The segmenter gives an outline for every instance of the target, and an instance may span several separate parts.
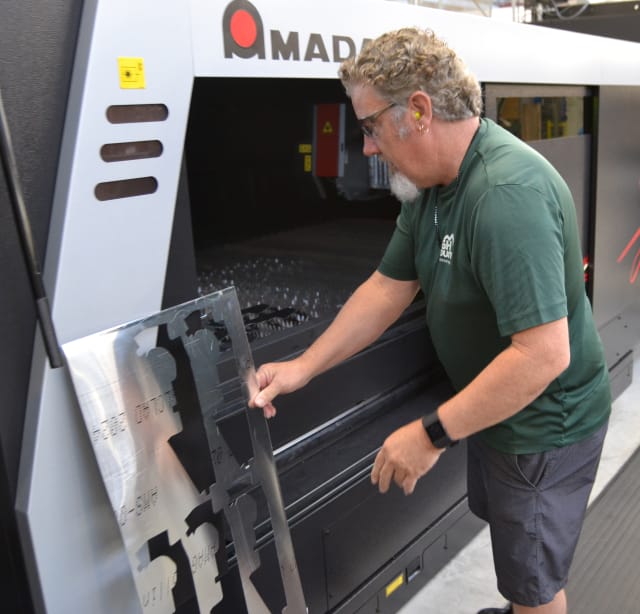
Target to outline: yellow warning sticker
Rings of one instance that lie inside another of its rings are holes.
[[[305,155],[304,158],[304,171],[307,172],[311,172],[312,170],[312,156],[310,155]]]
[[[389,598],[391,594],[404,584],[404,573],[402,573],[386,586],[385,591],[386,598]]]
[[[322,130],[323,134],[333,134],[334,131],[331,122],[327,121],[324,125]]]
[[[312,145],[310,144],[299,144],[298,152],[301,154],[311,154],[312,152]]]
[[[144,69],[144,62],[142,58],[132,57],[118,57],[118,63],[120,86],[121,89],[143,89],[146,87]]]

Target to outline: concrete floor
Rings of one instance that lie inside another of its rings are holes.
[[[491,549],[488,529],[485,528],[409,602],[399,610],[399,614],[475,614],[480,608],[502,606],[507,602],[497,591],[491,555]],[[614,402],[609,429],[604,446],[601,462],[591,497],[592,502],[625,462],[640,446],[640,347],[635,350],[634,375],[632,383]]]

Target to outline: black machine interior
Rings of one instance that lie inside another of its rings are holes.
[[[325,328],[356,287],[375,270],[393,230],[400,203],[370,175],[370,163],[362,152],[362,137],[349,102],[338,80],[212,78],[195,80],[185,149],[186,169],[199,294],[235,285],[256,364],[293,357],[303,351]],[[408,498],[393,486],[389,494],[380,496],[368,480],[376,450],[393,430],[432,410],[453,394],[433,350],[424,321],[424,303],[420,295],[397,323],[369,348],[312,381],[304,389],[277,399],[278,417],[269,423],[283,497],[310,612],[392,612],[443,565],[481,525],[470,517],[466,506],[465,449],[463,444],[448,451]],[[589,243],[590,97],[585,88],[519,88],[485,85],[487,115],[513,130],[557,164],[573,190],[586,247]],[[345,104],[344,169],[342,177],[316,177],[303,163],[302,147],[313,143],[315,104]],[[269,518],[257,488],[251,493],[257,502],[256,537],[263,565],[255,572],[256,582],[266,587],[272,612],[283,609],[282,592],[273,589],[275,562]],[[241,402],[227,414],[218,426],[238,461],[245,462],[252,456]],[[231,569],[234,563],[233,542],[226,540]],[[215,612],[236,611],[222,602]]]
[[[361,152],[362,139],[347,99],[338,81],[289,79],[220,79],[195,79],[186,148],[187,169],[200,293],[205,293],[225,285],[236,285],[242,307],[252,308],[251,317],[265,320],[269,314],[285,328],[299,322],[333,315],[352,290],[374,269],[390,234],[400,205],[387,191],[368,189],[368,164]],[[321,103],[346,103],[347,114],[345,145],[348,157],[343,178],[319,178],[304,169],[300,145],[312,144],[314,105]]]
[[[256,363],[282,359],[302,351],[324,329],[354,289],[374,271],[392,232],[400,203],[386,190],[369,189],[368,164],[362,153],[362,138],[346,95],[338,80],[264,79],[195,79],[185,150],[199,295],[235,285]],[[319,178],[304,169],[299,145],[312,143],[314,106],[319,103],[346,103],[345,147],[347,151],[344,177]],[[310,418],[308,409],[299,426],[282,426],[274,421],[274,448],[282,446],[351,408],[334,405],[332,409],[324,409],[321,416]],[[412,309],[413,318],[421,321],[420,309]],[[341,382],[331,394],[340,396]],[[286,397],[279,401],[286,407]]]
[[[354,289],[374,271],[393,230],[400,203],[386,190],[370,188],[368,160],[362,155],[362,138],[348,100],[338,80],[196,78],[184,151],[199,295],[235,285],[256,365],[298,355],[323,331]],[[425,535],[465,498],[464,446],[459,446],[410,499],[399,491],[383,497],[369,484],[369,473],[377,450],[390,432],[436,407],[452,393],[432,349],[424,321],[424,304],[420,297],[374,345],[313,381],[302,390],[277,399],[278,417],[269,423],[281,487],[309,612],[354,611],[379,595],[375,580],[393,559]],[[313,143],[314,104],[345,103],[346,113],[344,177],[318,178],[304,168],[300,145]],[[256,537],[262,563],[255,575],[256,585],[265,587],[271,612],[283,609],[282,592],[276,589],[277,568],[268,516],[258,488],[253,490],[257,504]],[[246,462],[251,454],[242,403],[232,398],[238,409],[228,412],[218,426],[238,462]],[[239,611],[224,599],[215,612]],[[234,546],[228,539],[227,550],[231,570],[234,564]],[[412,580],[423,568],[420,550],[419,565],[413,563]]]

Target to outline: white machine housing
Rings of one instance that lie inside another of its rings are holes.
[[[192,88],[194,77],[234,77],[335,79],[339,62],[362,46],[363,41],[400,26],[430,27],[460,54],[481,82],[640,86],[640,45],[633,43],[376,0],[251,0],[261,20],[265,57],[225,57],[224,13],[229,3],[207,0],[86,0],[75,59],[44,270],[59,342],[70,341],[154,313],[160,309]],[[34,352],[17,499],[17,511],[36,609],[47,613],[90,612],[97,614],[141,611],[115,520],[112,514],[67,372],[49,369],[40,338]],[[160,140],[163,154],[153,158],[107,163],[99,156],[103,144]],[[97,184],[139,177],[154,177],[158,188],[150,194],[101,201],[95,196]],[[108,106],[162,104],[169,111],[165,121],[116,124],[107,119]],[[138,58],[143,60],[144,87],[122,87],[118,58]],[[273,41],[287,43],[288,57],[273,47]],[[255,92],[255,105],[261,105],[260,92]]]

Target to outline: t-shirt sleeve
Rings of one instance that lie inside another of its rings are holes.
[[[494,308],[500,334],[505,336],[564,317],[568,313],[565,287],[564,260],[563,217],[559,205],[547,200],[534,188],[519,186],[499,186],[488,191],[475,206],[471,227],[470,256],[472,269]]]
[[[411,230],[412,221],[410,215],[410,208],[404,203],[396,221],[396,227],[377,270],[390,278],[402,281],[409,281],[417,279],[417,272],[415,267],[414,248],[414,239]]]

